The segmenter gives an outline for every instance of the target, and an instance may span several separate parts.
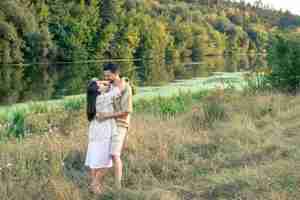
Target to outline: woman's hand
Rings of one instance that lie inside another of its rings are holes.
[[[108,81],[102,80],[98,80],[97,83],[99,87],[101,85],[108,86],[110,85],[110,82]]]

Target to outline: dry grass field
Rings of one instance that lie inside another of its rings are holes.
[[[62,124],[51,129],[44,134],[33,135],[21,140],[11,139],[0,144],[0,200],[77,200],[96,199],[111,200],[115,199],[130,200],[238,200],[296,200],[300,198],[300,97],[293,97],[279,94],[262,94],[248,95],[244,93],[233,93],[227,94],[216,92],[193,103],[181,112],[176,112],[171,115],[140,111],[135,113],[132,121],[132,125],[123,155],[125,176],[122,189],[118,191],[113,188],[113,176],[112,171],[108,173],[105,179],[105,192],[100,197],[90,193],[87,188],[87,172],[84,163],[87,141],[87,123],[84,110],[71,112]],[[36,123],[42,122],[43,115],[34,115],[32,120]],[[58,119],[60,114],[56,113]]]

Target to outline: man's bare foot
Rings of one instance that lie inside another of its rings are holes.
[[[121,182],[120,181],[116,181],[115,184],[116,189],[120,190],[122,187]]]

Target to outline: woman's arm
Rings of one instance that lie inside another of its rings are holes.
[[[98,112],[96,116],[98,120],[102,121],[103,120],[114,118],[126,118],[128,116],[129,112],[114,112],[110,113],[104,112]],[[122,80],[117,81],[114,83],[115,87],[119,87],[118,88],[121,93],[125,90],[126,84],[125,80],[121,79]]]
[[[106,86],[107,86],[111,83],[108,81],[102,80],[98,80],[100,81],[97,81],[98,85],[102,84]]]

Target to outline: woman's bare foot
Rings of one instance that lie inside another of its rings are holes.
[[[101,194],[102,192],[102,185],[101,184],[96,182],[97,181],[93,181],[89,186],[89,190],[94,193],[97,194]]]

